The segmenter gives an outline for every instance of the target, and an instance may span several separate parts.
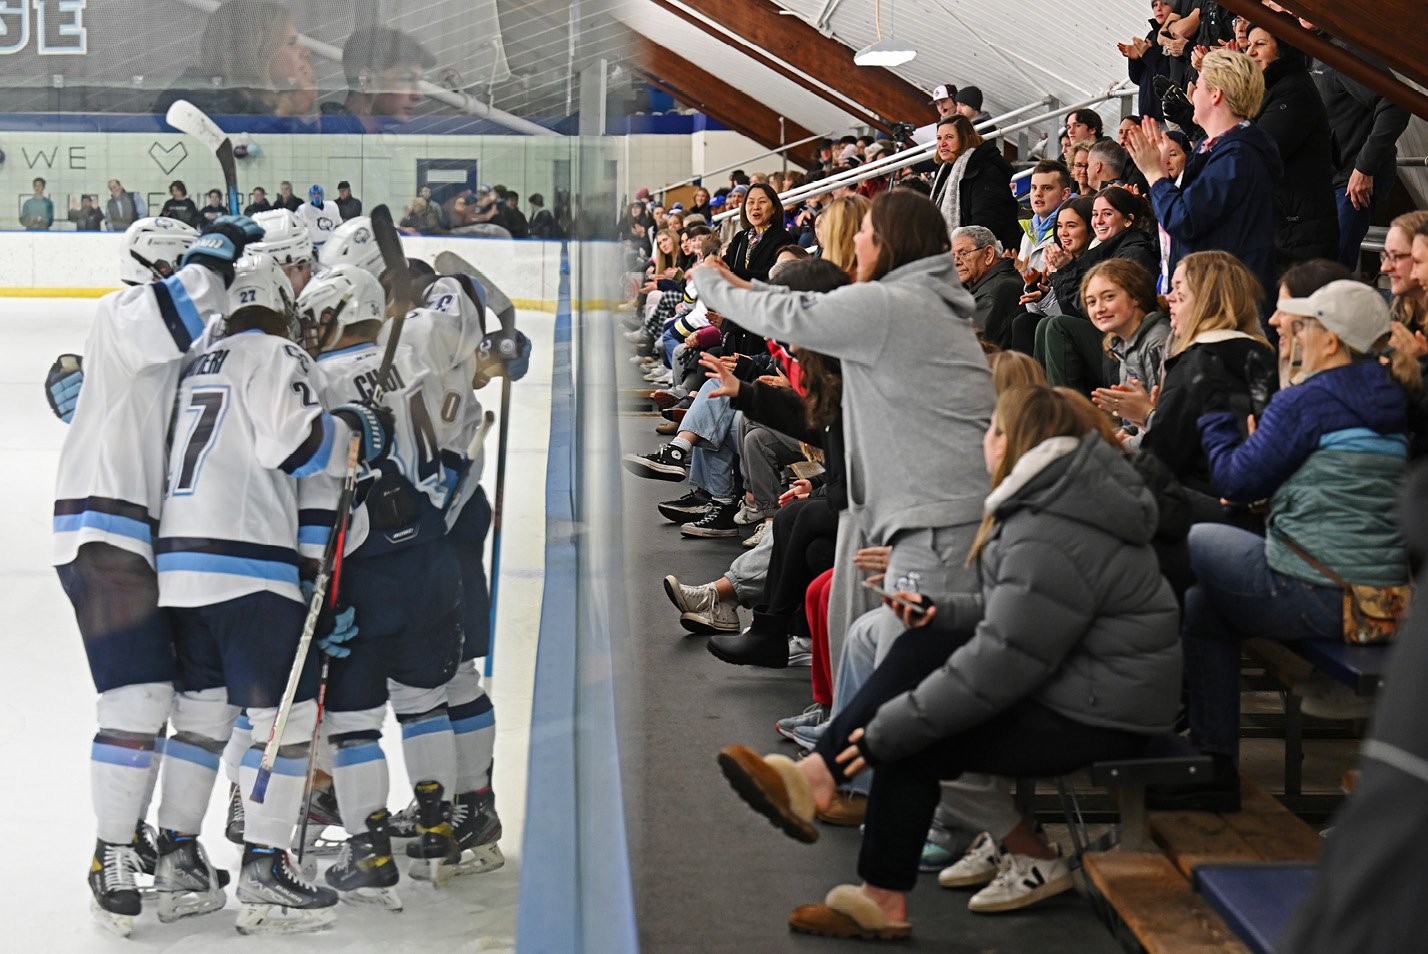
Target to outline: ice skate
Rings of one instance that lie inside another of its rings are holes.
[[[159,921],[166,923],[211,912],[222,908],[226,904],[225,883],[209,860],[205,851],[196,836],[179,834],[169,830],[160,832],[158,843],[158,861],[154,880],[155,896]]]
[[[413,878],[432,881],[438,888],[444,885],[461,853],[455,844],[450,819],[451,803],[442,800],[443,789],[440,783],[428,780],[417,783],[414,789],[418,805],[417,838],[406,846],[408,856],[419,861],[411,866],[410,873]]]
[[[136,828],[133,840],[133,847],[139,859],[140,865],[138,873],[151,875],[155,873],[158,856],[158,840],[156,830],[146,822],[141,820]]]
[[[327,884],[337,890],[342,901],[353,904],[379,906],[393,912],[402,910],[402,902],[394,887],[399,879],[399,872],[391,852],[391,841],[388,831],[389,813],[384,808],[367,817],[368,832],[350,837],[344,844],[336,861],[325,873]]]
[[[244,798],[240,788],[235,784],[230,784],[230,792],[225,827],[225,839],[236,845],[242,845],[244,841]]]
[[[134,878],[141,862],[132,844],[107,843],[97,840],[88,878],[92,894],[90,910],[97,923],[121,937],[128,937],[132,931],[134,917],[141,912],[141,900]]]
[[[389,836],[394,839],[409,839],[417,837],[418,803],[414,798],[405,808],[390,816],[388,826]]]
[[[346,839],[325,837],[325,830],[330,826],[342,826],[334,789],[330,786],[313,788],[311,799],[303,805],[308,817],[305,830],[300,818],[292,845],[292,851],[298,851],[300,847],[303,858],[318,857],[329,857],[337,854],[346,844]],[[305,861],[304,866],[304,876],[312,876]],[[300,844],[305,837],[305,844]]]
[[[495,809],[493,792],[487,791],[458,794],[452,805],[451,824],[455,846],[460,855],[459,860],[443,862],[442,868],[447,876],[487,873],[504,866],[504,857],[497,843],[502,833],[501,823]],[[411,874],[414,879],[424,880],[430,877],[430,870],[415,865]]]
[[[235,927],[242,935],[312,933],[330,925],[336,920],[337,893],[331,889],[314,885],[300,877],[284,850],[247,844],[244,848],[242,868],[236,892],[240,907]]]

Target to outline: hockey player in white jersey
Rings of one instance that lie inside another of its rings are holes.
[[[325,269],[344,264],[358,267],[366,271],[375,278],[381,278],[386,267],[377,244],[369,216],[359,215],[345,221],[332,231],[317,254],[321,267]]]
[[[101,298],[88,338],[88,374],[60,454],[54,511],[54,565],[74,608],[98,696],[98,730],[91,749],[91,779],[98,838],[89,876],[94,916],[114,932],[127,936],[141,904],[134,873],[159,869],[159,887],[195,861],[193,846],[162,845],[163,859],[144,836],[146,814],[173,693],[174,659],[169,616],[159,608],[153,542],[163,496],[165,429],[183,356],[204,332],[207,316],[227,310],[225,283],[234,255],[260,234],[251,220],[227,217],[214,225],[214,251],[179,268],[180,259],[199,234],[173,218],[152,217],[133,222],[124,235],[119,273],[129,288]],[[161,915],[178,914],[160,895]]]
[[[179,839],[199,832],[224,746],[240,708],[246,709],[255,739],[268,738],[307,614],[300,584],[298,482],[305,478],[328,480],[345,472],[345,448],[353,434],[360,436],[362,460],[374,463],[386,453],[390,428],[377,410],[354,404],[323,411],[310,359],[294,341],[296,320],[286,311],[287,280],[268,257],[252,257],[238,263],[225,335],[186,364],[178,390],[164,504],[156,547],[160,605],[170,608],[177,658],[173,728],[163,780],[159,824]],[[336,892],[307,883],[292,866],[286,851],[299,810],[316,711],[317,657],[309,653],[280,745],[279,757],[263,803],[250,799],[262,750],[256,745],[244,756],[241,778],[245,799],[245,842],[237,895],[240,905],[237,926],[242,933],[309,931],[335,919]],[[323,641],[352,636],[351,615],[343,614]]]
[[[295,299],[311,278],[316,255],[308,226],[289,209],[274,209],[254,215],[254,220],[263,230],[263,240],[252,245],[248,251],[253,254],[264,253],[272,257],[289,279]]]

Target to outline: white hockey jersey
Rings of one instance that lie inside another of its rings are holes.
[[[167,488],[156,547],[161,606],[204,606],[265,590],[302,602],[299,584],[299,478],[331,479],[345,473],[351,429],[323,411],[310,357],[292,341],[250,330],[219,340],[185,366],[178,390],[173,438],[168,461]]]
[[[307,227],[314,247],[322,245],[333,231],[342,223],[343,219],[335,202],[325,202],[321,209],[308,202],[303,202],[295,214]]]
[[[166,434],[174,392],[186,351],[203,335],[207,318],[228,308],[226,291],[220,277],[203,265],[190,265],[164,281],[114,292],[100,299],[85,349],[83,387],[60,454],[54,508],[54,565],[72,563],[81,544],[100,541],[140,555],[153,562],[153,534],[157,530],[163,496]]]

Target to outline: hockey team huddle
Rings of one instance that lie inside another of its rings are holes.
[[[98,838],[89,873],[93,915],[110,930],[128,936],[146,898],[165,922],[221,909],[230,875],[212,865],[198,838],[220,769],[231,783],[226,836],[242,846],[237,929],[243,933],[312,931],[334,922],[338,899],[400,910],[392,838],[406,838],[412,876],[433,879],[500,867],[500,827],[490,783],[495,720],[475,662],[488,654],[490,598],[481,555],[492,514],[481,487],[483,411],[474,391],[495,376],[522,377],[531,351],[499,289],[489,290],[501,328],[486,332],[487,288],[466,273],[439,275],[421,260],[407,260],[410,303],[366,216],[344,222],[316,253],[307,228],[288,210],[218,218],[201,234],[172,218],[142,218],[124,234],[120,267],[126,288],[100,299],[83,359],[62,355],[46,380],[49,402],[70,425],[60,456],[54,512],[55,566],[74,608],[99,698],[90,769]],[[379,741],[388,703],[396,714],[414,799],[406,811],[388,815],[388,766]],[[289,855],[335,848],[318,836],[329,823],[347,832],[321,884]],[[310,653],[297,659],[311,601],[321,604]],[[144,820],[157,787],[157,831]]]

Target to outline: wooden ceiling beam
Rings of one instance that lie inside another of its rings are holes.
[[[734,87],[674,52],[647,40],[638,40],[635,47],[635,67],[656,86],[686,105],[699,110],[725,126],[770,149],[777,149],[784,143],[812,137],[814,133],[762,104],[754,97]],[[808,143],[789,150],[789,157],[806,168],[817,158],[816,143]]]
[[[857,66],[853,61],[854,51],[821,33],[797,16],[783,14],[780,7],[766,0],[653,0],[656,4],[785,77],[866,124],[891,134],[892,123],[907,121],[918,123],[932,118],[933,111],[926,93],[885,68]],[[732,43],[720,27],[749,42],[754,48]]]
[[[1356,52],[1370,56],[1423,86],[1428,86],[1428,67],[1423,58],[1423,51],[1428,48],[1428,25],[1421,0],[1375,0],[1371,3],[1347,3],[1342,0],[1283,0],[1282,5],[1332,36],[1346,43]],[[1255,9],[1261,5],[1242,2],[1224,4],[1254,22],[1272,15],[1269,10]]]

